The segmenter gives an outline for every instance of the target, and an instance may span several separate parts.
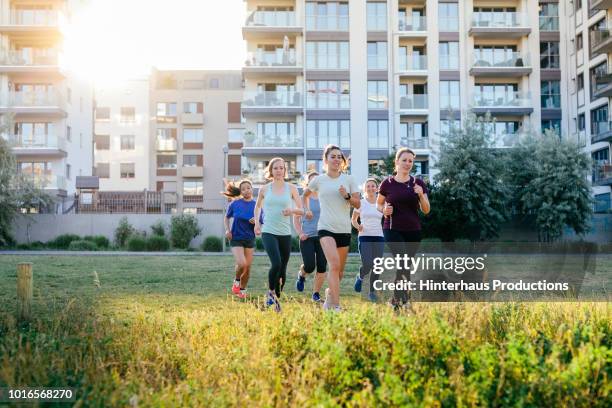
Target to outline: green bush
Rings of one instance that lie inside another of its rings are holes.
[[[30,244],[31,249],[34,250],[42,250],[46,248],[46,244],[40,241],[35,241]]]
[[[358,253],[358,235],[354,234],[352,234],[351,237],[351,239],[349,247],[349,252],[354,253]]]
[[[256,237],[256,241],[255,244],[256,250],[262,251],[265,250],[263,243],[263,241],[261,237]]]
[[[97,247],[95,243],[91,241],[85,240],[76,240],[71,242],[68,249],[71,251],[96,251]]]
[[[153,235],[164,237],[165,237],[166,233],[166,226],[164,221],[163,220],[159,220],[150,227],[152,231]]]
[[[191,240],[201,233],[196,217],[190,214],[182,214],[180,215],[176,215],[172,217],[170,230],[172,245],[177,248],[185,249],[189,247]]]
[[[214,236],[207,236],[202,244],[202,250],[208,252],[221,252],[222,250],[222,242],[221,238]]]
[[[16,249],[21,250],[30,250],[31,248],[30,244],[24,243],[20,244],[18,244],[16,245]]]
[[[135,232],[134,228],[129,222],[126,216],[125,216],[120,219],[119,224],[115,231],[114,237],[116,243],[118,247],[125,247],[128,240]]]
[[[82,240],[79,235],[73,234],[63,234],[58,236],[53,240],[49,242],[49,247],[56,249],[68,249],[72,241]]]
[[[82,239],[92,242],[94,242],[98,248],[109,248],[110,244],[110,241],[105,236],[99,235],[95,235],[97,236],[87,236]]]
[[[147,250],[147,240],[144,238],[140,236],[133,236],[128,239],[127,243],[127,247],[129,251],[138,252],[142,252]]]
[[[170,248],[170,244],[169,240],[162,236],[154,235],[147,239],[147,244],[146,246],[148,251],[166,251]]]

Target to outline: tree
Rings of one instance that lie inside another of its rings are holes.
[[[524,214],[534,214],[540,241],[551,242],[561,237],[565,226],[572,228],[576,234],[581,235],[589,231],[592,212],[591,188],[587,180],[587,175],[591,167],[590,159],[574,141],[563,140],[553,131],[547,131],[537,139],[530,137],[522,141],[511,157],[511,162],[515,168],[520,169],[517,173],[517,183],[515,183],[513,195],[519,204],[517,208]]]
[[[505,152],[493,148],[495,143],[493,132],[488,131],[493,123],[489,115],[483,118],[478,118],[474,115],[469,115],[463,123],[463,127],[452,127],[441,143],[440,155],[437,165],[439,172],[436,176],[435,180],[444,196],[444,200],[452,209],[453,223],[455,227],[460,226],[464,236],[474,241],[492,238],[498,235],[501,223],[506,220],[508,214],[506,200],[509,190],[503,179]]]

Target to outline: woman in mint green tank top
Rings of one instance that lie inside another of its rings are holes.
[[[275,305],[276,311],[280,311],[279,297],[286,280],[286,270],[291,248],[291,215],[304,215],[297,187],[285,181],[287,169],[284,159],[276,157],[270,161],[266,172],[266,178],[271,179],[271,182],[260,188],[255,209],[255,225],[254,230],[257,235],[261,234],[264,247],[271,263],[268,276],[269,288],[266,302],[267,306]],[[263,207],[263,227],[259,223],[259,219]],[[292,209],[292,200],[296,207]]]

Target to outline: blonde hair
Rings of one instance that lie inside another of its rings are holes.
[[[327,157],[332,150],[339,150],[341,154],[343,162],[343,163],[340,169],[341,172],[345,172],[348,168],[348,161],[346,157],[342,151],[341,148],[336,145],[330,144],[325,147],[323,154],[323,158],[324,164],[327,160]],[[325,164],[325,167],[327,171],[327,164]]]
[[[288,169],[284,159],[280,157],[275,157],[270,160],[265,173],[265,178],[270,180],[273,179],[272,172],[273,167],[276,162],[281,161],[282,161],[283,165],[285,169],[285,173],[283,177],[286,180],[287,176]]]
[[[398,149],[395,156],[394,165],[393,175],[397,174],[397,165],[396,163],[400,158],[403,154],[408,153],[412,154],[416,159],[416,155],[413,150],[410,149],[406,147],[401,147],[403,148]]]

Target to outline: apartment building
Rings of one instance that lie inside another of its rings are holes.
[[[91,175],[93,162],[92,145],[92,87],[69,70],[62,64],[63,27],[68,23],[70,12],[80,5],[80,1],[34,0],[0,0],[0,115],[5,123],[11,122],[5,136],[12,143],[17,159],[19,172],[29,175],[42,187],[51,193],[61,196],[74,193],[76,175]]]
[[[98,176],[100,191],[136,191],[149,189],[150,168],[151,156],[150,151],[151,139],[149,127],[150,123],[150,100],[149,96],[150,86],[148,77],[132,79],[95,87],[95,127],[94,142],[95,168],[94,175]]]
[[[150,145],[149,188],[171,194],[164,201],[164,211],[192,213],[223,210],[226,202],[220,194],[224,186],[222,181],[224,177],[240,177],[241,159],[240,151],[244,127],[240,112],[240,105],[243,94],[243,83],[240,71],[163,71],[153,70],[150,79],[149,101],[150,111]]]
[[[593,162],[592,181],[596,212],[607,212],[612,208],[611,203],[612,168],[610,153],[610,144],[612,140],[612,123],[610,119],[610,99],[612,95],[612,76],[610,68],[610,57],[612,53],[612,40],[609,21],[612,15],[612,0],[573,0],[569,5],[567,14],[568,38],[572,45],[569,49],[570,59],[571,94],[569,109],[572,120],[571,131],[578,135],[584,146],[590,153]]]
[[[497,121],[492,128],[499,148],[513,146],[520,132],[556,127],[563,135],[568,134],[570,119],[564,112],[569,99],[568,78],[562,75],[561,67],[568,64],[567,56],[559,51],[567,49],[566,23],[559,18],[565,15],[564,4],[557,1],[497,0],[371,0],[365,1],[245,0],[248,16],[242,31],[249,52],[243,68],[245,94],[242,109],[246,122],[243,171],[259,181],[268,159],[279,154],[286,159],[293,177],[311,169],[320,169],[322,148],[329,143],[338,143],[351,155],[351,172],[362,181],[387,153],[400,145],[415,149],[417,174],[433,174],[441,136],[453,122],[457,123],[470,111],[480,115],[490,112]]]

